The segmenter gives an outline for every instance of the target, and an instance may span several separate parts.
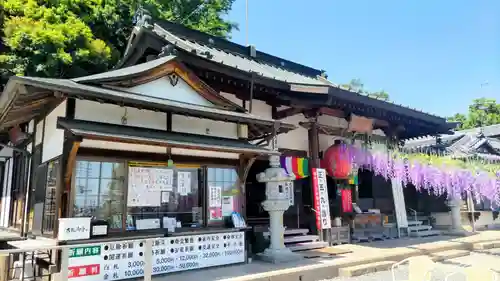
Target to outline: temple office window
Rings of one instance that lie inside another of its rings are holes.
[[[224,218],[229,217],[234,212],[241,212],[241,208],[242,196],[238,185],[239,181],[237,172],[235,168],[211,167],[207,167],[207,208],[208,224],[211,225],[224,223]]]
[[[124,200],[126,166],[124,162],[94,161],[78,160],[76,164],[73,204],[73,217],[92,217],[97,220],[104,220],[108,222],[110,230],[122,230],[124,204],[127,204]]]
[[[59,172],[59,161],[55,160],[48,163],[47,167],[46,182],[44,205],[43,217],[42,224],[43,232],[48,233],[52,232],[54,228],[56,215],[56,198],[57,180],[57,176]]]
[[[127,207],[126,230],[139,230],[151,228],[163,228],[167,229],[180,226],[185,227],[199,226],[203,225],[201,191],[199,187],[202,169],[198,166],[186,165],[177,165],[172,168],[163,166],[155,167],[139,167],[135,171],[131,171],[129,166],[129,178],[127,200]],[[151,181],[163,179],[169,182],[167,185],[163,184],[155,187],[146,183]]]

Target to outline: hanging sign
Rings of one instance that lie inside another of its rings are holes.
[[[229,232],[224,233],[172,237],[155,239],[152,250],[153,260],[151,265],[153,275],[183,271],[245,262],[245,232]],[[108,281],[140,278],[144,276],[145,263],[144,254],[145,248],[143,239],[134,241],[90,244],[88,246],[71,248],[69,250],[68,270],[69,274],[68,279],[74,281]]]
[[[314,205],[316,212],[316,223],[318,230],[323,229],[331,229],[331,222],[328,193],[326,178],[326,173],[325,169],[313,168],[312,171],[313,182],[314,200]]]
[[[341,198],[342,212],[346,213],[350,213],[353,211],[352,200],[352,194],[351,189],[342,189],[341,192]]]
[[[191,172],[183,172],[179,171],[178,173],[177,171],[177,189],[180,196],[187,196],[190,192],[191,194]]]
[[[58,240],[61,241],[77,240],[84,239],[90,239],[91,219],[90,217],[81,217],[77,218],[59,218]]]

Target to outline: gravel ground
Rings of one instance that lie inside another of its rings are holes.
[[[432,281],[443,281],[449,273],[460,271],[460,269],[472,265],[479,265],[488,266],[493,269],[500,271],[500,249],[496,249],[494,250],[484,251],[480,253],[472,253],[468,256],[457,258],[438,263],[436,268],[432,272]],[[392,281],[392,275],[390,271],[383,271],[358,277],[342,278],[341,277],[324,281]],[[395,271],[396,280],[408,280],[408,268],[404,266]],[[462,274],[458,273],[450,277],[448,281],[465,281],[466,279]]]

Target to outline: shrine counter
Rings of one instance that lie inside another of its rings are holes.
[[[74,246],[68,249],[68,266],[70,278],[78,277],[78,281],[113,280],[120,280],[143,277],[146,266],[152,266],[152,274],[156,275],[219,266],[242,263],[246,262],[248,245],[245,233],[249,228],[238,229],[234,228],[199,228],[197,229],[179,229],[179,231],[169,233],[154,231],[144,231],[113,235],[85,240],[68,241],[60,244]],[[145,261],[146,251],[146,241],[151,241],[152,249],[152,263],[147,265]]]

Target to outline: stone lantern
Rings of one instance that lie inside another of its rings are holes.
[[[284,240],[284,232],[285,228],[283,224],[283,214],[290,206],[290,201],[288,197],[288,193],[285,189],[285,185],[287,181],[291,181],[293,177],[289,176],[284,169],[280,167],[279,156],[274,155],[269,158],[270,166],[264,172],[257,175],[257,181],[266,183],[266,200],[262,202],[263,209],[269,213],[270,221],[270,225],[269,229],[270,235],[270,246],[262,253],[258,255],[262,260],[274,263],[293,261],[301,259],[301,256],[295,253],[291,252],[291,250],[285,247]]]

